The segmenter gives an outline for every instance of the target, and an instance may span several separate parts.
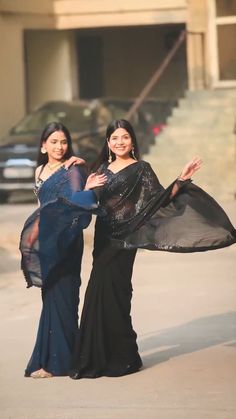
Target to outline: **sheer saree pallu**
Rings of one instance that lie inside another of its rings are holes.
[[[231,245],[236,242],[236,232],[225,212],[215,200],[200,188],[189,181],[181,182],[177,194],[171,199],[171,192],[177,179],[166,189],[161,186],[155,174],[148,163],[141,161],[129,166],[114,175],[105,167],[100,169],[108,174],[108,181],[100,198],[100,203],[106,207],[107,215],[104,219],[108,227],[111,241],[113,247],[129,249],[136,248],[145,248],[151,250],[160,250],[176,252],[190,252],[211,250]]]
[[[85,180],[85,176],[81,169],[77,167],[73,167],[68,170],[62,168],[48,178],[41,186],[38,191],[38,197],[40,201],[40,206],[26,221],[21,235],[20,244],[20,249],[22,257],[21,265],[28,287],[33,286],[44,287],[50,272],[54,268],[67,257],[68,250],[71,244],[83,229],[89,225],[91,218],[91,214],[96,212],[98,206],[96,197],[93,191],[83,191]]]

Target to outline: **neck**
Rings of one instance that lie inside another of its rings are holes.
[[[129,156],[125,156],[119,157],[121,156],[116,156],[115,160],[113,161],[116,162],[119,164],[124,164],[128,162],[128,161],[132,161],[133,159],[128,155]]]
[[[63,159],[57,160],[49,157],[48,160],[48,164],[51,165],[56,164],[54,165],[58,164],[61,164],[65,162],[65,160]]]
[[[56,161],[54,160],[49,160],[47,164],[47,165],[49,169],[49,170],[53,171],[58,169],[59,168],[63,165],[65,161],[63,160]]]

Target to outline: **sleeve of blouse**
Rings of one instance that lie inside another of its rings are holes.
[[[191,184],[192,180],[191,179],[185,180],[179,180],[178,178],[173,181],[167,188],[164,188],[160,183],[158,178],[149,163],[146,163],[146,176],[144,176],[144,183],[146,182],[148,188],[150,189],[152,197],[154,196],[158,200],[159,196],[162,200],[162,207],[166,207],[165,206],[170,204],[177,194],[178,194],[185,191],[187,185]]]
[[[143,169],[142,178],[142,184],[145,191],[149,193],[151,198],[154,196],[158,197],[158,195],[162,194],[165,189],[161,184],[156,174],[149,163],[145,162],[144,171]]]

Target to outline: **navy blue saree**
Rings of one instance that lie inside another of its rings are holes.
[[[83,191],[86,180],[85,172],[80,167],[74,166],[67,170],[63,167],[53,174],[45,181],[40,184],[37,191],[40,206],[26,221],[21,235],[20,246],[22,257],[22,268],[28,287],[35,286],[41,287],[43,304],[35,346],[24,376],[29,376],[33,372],[42,368],[55,376],[67,375],[70,366],[72,350],[78,329],[78,312],[81,262],[83,250],[83,229],[89,225],[91,218],[91,213],[97,209],[97,200],[93,191]]]

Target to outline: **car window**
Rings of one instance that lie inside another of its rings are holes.
[[[41,131],[45,125],[51,122],[60,122],[64,124],[71,132],[75,132],[80,131],[80,132],[89,131],[91,122],[92,115],[92,111],[89,107],[76,105],[70,106],[59,107],[55,105],[55,108],[53,104],[50,106],[46,106],[28,115],[20,122],[13,128],[11,132],[15,134],[22,134],[27,133],[31,134],[41,132]]]

